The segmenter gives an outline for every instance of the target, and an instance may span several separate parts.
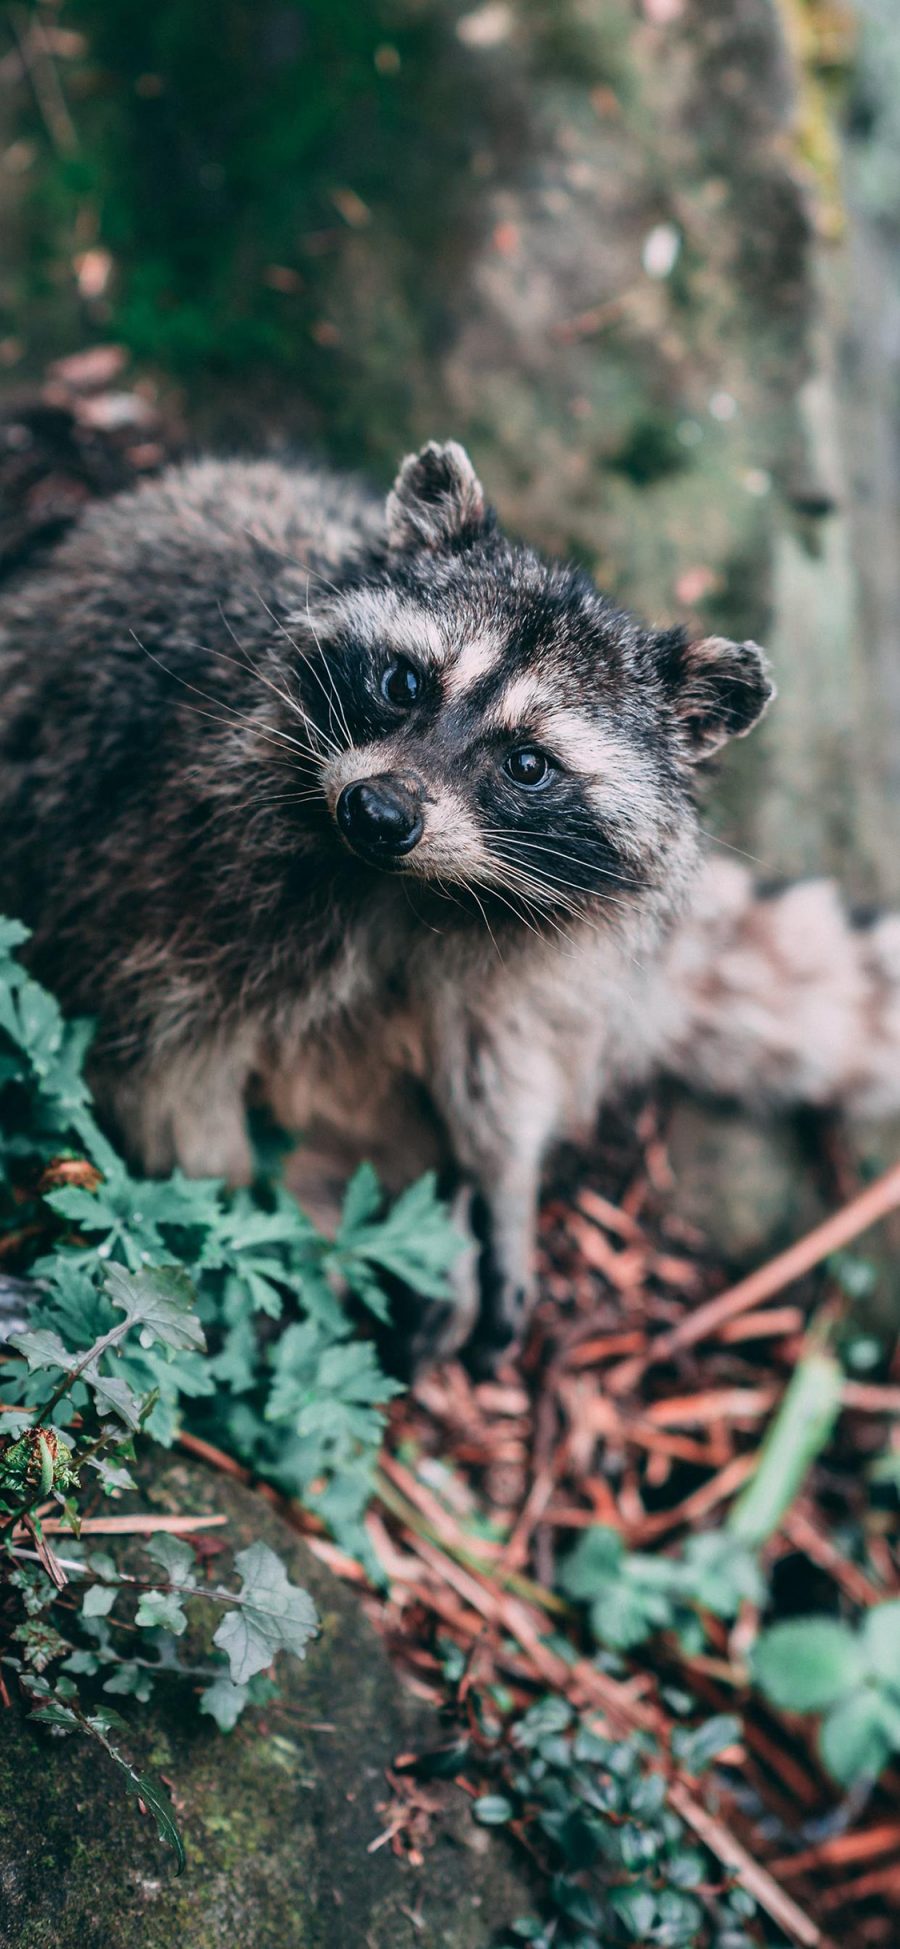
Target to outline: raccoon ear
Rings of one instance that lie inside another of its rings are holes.
[[[474,538],[486,525],[486,507],[484,491],[467,454],[460,444],[452,441],[442,444],[430,442],[417,454],[407,456],[403,461],[386,504],[388,539],[392,549],[453,547]]]
[[[766,654],[751,639],[740,644],[718,636],[691,641],[682,629],[658,637],[659,668],[671,699],[688,761],[694,763],[709,757],[730,738],[744,736],[752,729],[776,693]]]

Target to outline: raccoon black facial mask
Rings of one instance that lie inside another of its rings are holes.
[[[371,1157],[391,1189],[433,1162],[483,1214],[480,1286],[474,1251],[461,1259],[448,1346],[473,1333],[494,1356],[528,1307],[539,1168],[550,1144],[589,1126],[602,1096],[661,1061],[702,1074],[706,1087],[769,1075],[760,1045],[761,1005],[743,1016],[728,970],[755,970],[754,947],[728,960],[728,927],[773,931],[782,983],[789,950],[779,922],[732,885],[720,924],[701,865],[693,789],[699,760],[753,724],[772,693],[764,657],[755,645],[651,630],[619,609],[582,573],[505,537],[465,451],[451,441],[405,459],[386,502],[327,472],[279,465],[199,462],[95,509],[0,610],[0,907],[31,924],[30,960],[70,1010],[97,1018],[91,1071],[100,1107],[142,1169],[245,1177],[251,1168],[243,1112],[251,1088],[302,1139],[291,1181],[324,1223],[334,1188],[361,1157]],[[881,1023],[877,1086],[891,1076],[889,946],[873,933],[845,988]],[[772,1038],[801,1068],[803,1013]],[[818,1040],[852,1051],[857,1096],[869,1074],[858,1039]]]
[[[304,708],[337,746],[320,766],[324,794],[346,841],[359,856],[425,883],[449,900],[469,895],[501,929],[510,918],[541,928],[589,912],[605,921],[689,872],[693,848],[692,767],[728,737],[748,730],[772,692],[759,648],[712,638],[692,645],[682,631],[654,634],[621,612],[578,570],[545,561],[501,535],[471,463],[460,447],[432,445],[403,463],[385,510],[386,546],[350,587],[315,592],[290,626],[315,628],[318,693],[305,687]],[[396,793],[382,783],[396,778],[417,781]]]

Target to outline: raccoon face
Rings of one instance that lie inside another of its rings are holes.
[[[690,779],[693,766],[731,736],[747,733],[773,694],[765,660],[758,647],[711,638],[691,644],[682,630],[656,634],[615,608],[580,571],[542,559],[501,535],[465,451],[433,444],[404,462],[387,503],[385,550],[360,578],[308,618],[317,643],[304,686],[304,708],[321,733],[321,784],[341,843],[369,867],[492,898],[521,918],[627,907],[684,872],[696,844]]]

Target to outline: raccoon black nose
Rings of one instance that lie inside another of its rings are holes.
[[[354,850],[365,852],[375,857],[399,857],[411,851],[419,841],[424,826],[418,802],[398,779],[387,775],[364,781],[357,781],[344,788],[337,802],[336,816],[343,835]]]

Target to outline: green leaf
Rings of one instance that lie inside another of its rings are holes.
[[[512,1819],[514,1811],[513,1803],[503,1795],[495,1794],[482,1796],[473,1802],[471,1810],[474,1818],[482,1825],[503,1825]]]
[[[344,1195],[341,1221],[336,1240],[338,1247],[344,1249],[352,1247],[355,1236],[376,1217],[382,1202],[382,1193],[377,1175],[371,1164],[363,1162],[351,1178]]]
[[[655,1923],[657,1911],[656,1899],[652,1893],[638,1884],[630,1887],[614,1889],[610,1896],[610,1902],[632,1940],[641,1943],[646,1940]]]
[[[691,1535],[684,1544],[682,1558],[685,1571],[686,1591],[700,1607],[726,1619],[735,1618],[744,1600],[760,1607],[765,1599],[766,1583],[754,1553],[743,1543],[723,1529]]]
[[[859,1643],[850,1629],[837,1620],[822,1616],[811,1616],[780,1623],[761,1634],[751,1656],[751,1666],[756,1682],[776,1706],[789,1711],[814,1712],[826,1709],[860,1684],[864,1675],[864,1663]]]
[[[134,1621],[141,1628],[161,1628],[170,1632],[175,1636],[180,1636],[187,1627],[187,1618],[177,1593],[155,1589],[142,1592]]]
[[[154,1688],[153,1674],[132,1661],[124,1660],[105,1680],[102,1688],[105,1693],[112,1695],[132,1696],[140,1703],[147,1703],[152,1696]]]
[[[233,1729],[250,1698],[249,1687],[245,1684],[236,1684],[224,1674],[214,1680],[200,1695],[199,1710],[212,1717],[221,1732],[226,1733]]]
[[[175,1535],[160,1531],[147,1539],[144,1547],[147,1554],[164,1569],[170,1582],[178,1588],[193,1588],[196,1563],[194,1551],[190,1545]]]
[[[75,1364],[76,1358],[67,1348],[57,1333],[46,1328],[32,1331],[24,1331],[10,1336],[8,1344],[24,1355],[30,1371],[47,1369],[67,1371]]]
[[[119,1265],[110,1265],[106,1272],[104,1282],[113,1304],[125,1312],[129,1325],[139,1324],[157,1339],[173,1349],[205,1350],[205,1338],[202,1327],[194,1309],[195,1297],[192,1284],[183,1268],[165,1267],[131,1273]]]
[[[600,1589],[618,1576],[625,1554],[624,1543],[620,1533],[608,1526],[597,1525],[583,1532],[579,1542],[561,1564],[558,1581],[563,1593],[575,1600],[592,1602]]]
[[[735,1715],[721,1714],[712,1717],[695,1730],[677,1728],[673,1730],[671,1741],[672,1752],[680,1764],[693,1775],[701,1773],[718,1754],[739,1740],[741,1733],[741,1722]]]
[[[86,1370],[83,1377],[92,1390],[100,1413],[113,1412],[133,1431],[140,1430],[142,1419],[142,1404],[123,1380],[100,1373],[95,1370]]]
[[[280,1649],[288,1650],[303,1659],[308,1641],[318,1631],[318,1616],[308,1592],[290,1583],[280,1558],[265,1544],[258,1541],[237,1554],[235,1560],[242,1582],[235,1609],[225,1616],[214,1635],[214,1643],[228,1655],[231,1680],[236,1684],[244,1684],[253,1674],[266,1668]]]
[[[102,1584],[93,1584],[86,1589],[82,1604],[82,1614],[86,1617],[105,1617],[112,1609],[119,1594],[118,1588]]]
[[[869,1668],[880,1682],[900,1692],[900,1598],[871,1607],[864,1616],[861,1633],[863,1651]]]
[[[839,1412],[843,1374],[836,1360],[823,1352],[813,1352],[799,1363],[762,1443],[756,1468],[749,1482],[732,1506],[727,1525],[730,1534],[751,1547],[758,1547],[772,1535],[796,1497],[814,1460],[827,1444]]]
[[[120,1490],[133,1489],[137,1486],[133,1476],[126,1466],[120,1463],[115,1463],[99,1455],[88,1458],[87,1465],[95,1470],[101,1480],[104,1490],[108,1493]]]
[[[865,1687],[854,1692],[834,1706],[822,1723],[819,1736],[820,1753],[827,1769],[840,1784],[848,1786],[860,1779],[877,1779],[890,1756],[891,1743],[883,1724],[881,1699],[875,1688]]]

